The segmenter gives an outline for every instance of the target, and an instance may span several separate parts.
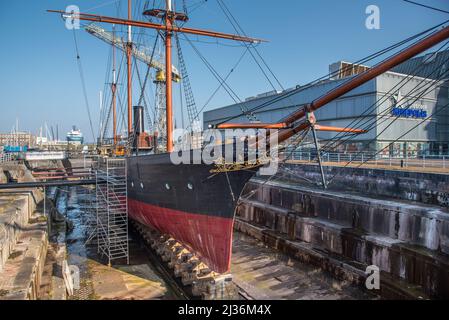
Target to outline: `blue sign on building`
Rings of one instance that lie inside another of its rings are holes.
[[[8,153],[12,153],[25,152],[28,150],[28,146],[15,146],[7,145],[5,146],[4,147],[4,152]]]
[[[392,115],[397,117],[410,118],[415,118],[422,119],[427,118],[427,111],[422,109],[409,109],[411,108],[406,109],[398,107],[396,107],[392,109]]]

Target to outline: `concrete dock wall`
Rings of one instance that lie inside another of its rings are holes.
[[[329,187],[333,190],[362,192],[366,195],[377,197],[384,197],[421,202],[421,203],[449,207],[449,168],[447,174],[443,174],[419,172],[415,172],[404,170],[394,170],[346,167],[334,167],[326,166],[324,170],[327,180],[333,179]],[[295,176],[313,181],[320,181],[320,176],[319,167],[315,165],[305,164],[285,164],[291,178]]]
[[[445,207],[425,205],[421,203],[394,199],[397,195],[390,199],[378,199],[359,193],[324,191],[288,181],[268,182],[255,179],[249,183],[242,194],[251,195],[248,199],[243,199],[237,211],[238,219],[273,232],[289,241],[307,244],[321,253],[348,261],[363,272],[368,265],[376,265],[383,272],[399,280],[420,288],[430,297],[449,297],[449,215]],[[420,194],[421,190],[416,190],[415,194]],[[398,195],[403,194],[399,188]]]

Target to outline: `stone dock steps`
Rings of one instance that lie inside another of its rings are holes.
[[[292,183],[254,180],[247,185],[243,194],[253,194],[249,199],[243,199],[237,211],[238,220],[236,224],[237,230],[253,235],[267,243],[304,260],[323,266],[333,273],[350,279],[364,285],[366,266],[376,265],[381,271],[384,285],[388,287],[383,293],[383,297],[424,298],[449,298],[449,215],[445,208],[404,200],[378,199],[363,195],[344,192],[318,190]]]

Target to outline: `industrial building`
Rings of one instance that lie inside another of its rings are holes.
[[[315,112],[319,124],[329,126],[345,127],[352,124],[364,129],[367,123],[372,123],[372,129],[368,133],[355,136],[338,146],[334,151],[347,152],[377,152],[381,150],[384,155],[396,156],[449,155],[449,110],[443,108],[448,102],[449,85],[447,76],[449,64],[444,62],[449,60],[449,50],[437,53],[432,53],[412,59],[383,74]],[[332,89],[337,87],[356,74],[366,71],[370,67],[342,62],[337,62],[329,66],[331,77],[317,84],[304,88],[288,98],[269,105],[255,112],[258,122],[276,122],[303,105],[307,104]],[[222,122],[230,117],[242,114],[242,110],[250,110],[285,93],[301,87],[300,86],[281,92],[270,92],[247,98],[244,102],[215,109],[204,113],[204,127]],[[322,143],[333,139],[337,133],[327,132],[320,132],[318,136]],[[229,123],[249,122],[245,115],[234,119]]]

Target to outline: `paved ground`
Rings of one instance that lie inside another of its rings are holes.
[[[234,236],[233,256],[231,269],[235,283],[253,299],[321,300],[376,299],[359,288],[340,281],[336,280],[318,268],[294,260],[272,249],[266,247],[254,239],[235,231]]]
[[[97,248],[94,243],[88,244],[86,247],[85,243],[89,235],[88,230],[86,213],[78,206],[84,202],[86,196],[78,193],[72,187],[72,191],[67,195],[68,199],[67,206],[67,215],[74,225],[74,230],[67,237],[67,244],[68,260],[69,264],[77,266],[80,270],[81,277],[79,290],[75,290],[75,294],[70,298],[77,300],[91,299],[100,300],[116,299],[123,300],[168,299],[173,298],[170,291],[165,283],[158,274],[155,273],[152,265],[143,247],[133,239],[130,239],[130,261],[129,265],[124,261],[119,261],[113,264],[112,267],[107,266],[107,261],[97,254]],[[64,210],[64,200],[61,200],[59,204],[60,210]]]

